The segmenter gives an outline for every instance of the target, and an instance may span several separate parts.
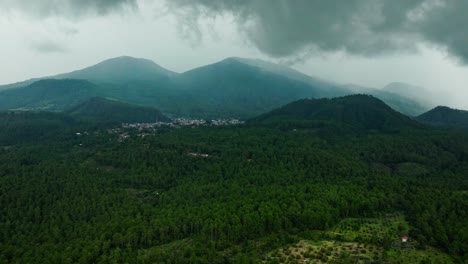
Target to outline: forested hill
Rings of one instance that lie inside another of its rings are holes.
[[[37,112],[22,111],[20,112],[0,112],[0,146],[19,144],[26,144],[34,142],[42,142],[45,140],[53,138],[58,135],[61,136],[65,134],[64,131],[70,131],[79,127],[85,127],[88,125],[68,115],[59,113]]]
[[[468,128],[468,111],[458,110],[443,106],[439,106],[421,115],[416,118],[418,121],[433,125],[440,126],[448,126],[457,127]]]
[[[157,122],[167,122],[171,120],[162,114],[159,110],[153,108],[137,106],[99,97],[94,97],[69,109],[65,112],[73,116],[82,117],[99,122],[110,123],[135,123],[140,122],[144,123]]]
[[[372,96],[366,95],[351,95],[343,97],[331,99],[304,99],[296,101],[253,119],[248,123],[253,124],[278,124],[283,123],[300,124],[305,125],[309,124],[314,126],[327,124],[352,128],[357,129],[392,131],[403,128],[414,128],[421,127],[418,123],[412,120],[408,117],[394,110],[380,100]]]
[[[50,79],[43,79],[45,80],[40,80],[21,88],[11,89],[0,92],[0,110],[25,110],[48,111],[60,111],[85,100],[92,96],[96,96],[98,92],[98,86],[88,81],[84,80],[66,79],[62,80]]]

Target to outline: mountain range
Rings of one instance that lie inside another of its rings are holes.
[[[305,98],[328,98],[360,93],[370,94],[382,100],[396,110],[408,115],[415,116],[427,111],[431,106],[425,102],[410,98],[398,91],[393,92],[368,88],[344,86],[312,77],[288,67],[259,60],[236,58],[229,58],[219,62],[194,69],[180,74],[167,70],[151,61],[129,57],[120,57],[107,60],[93,66],[81,70],[49,77],[34,79],[8,85],[0,86],[0,110],[26,110],[63,111],[94,97],[103,97],[127,103],[156,108],[170,116],[183,116],[199,118],[224,117],[231,117],[247,119],[269,111],[293,101]]]

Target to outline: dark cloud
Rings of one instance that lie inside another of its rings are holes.
[[[446,48],[450,54],[454,55],[461,59],[464,63],[468,63],[468,32],[467,28],[468,22],[468,1],[464,0],[446,0],[441,7],[431,12],[428,12],[424,19],[420,23],[420,28],[423,33],[425,38],[433,43],[440,45]]]
[[[64,46],[52,41],[42,41],[40,42],[35,42],[31,44],[31,48],[40,53],[65,53],[67,50]]]
[[[429,42],[445,48],[454,55],[468,62],[468,32],[464,28],[468,23],[468,17],[465,13],[468,8],[468,1],[462,0],[310,0],[166,0],[169,9],[181,18],[182,23],[188,21],[192,23],[203,17],[214,17],[227,14],[232,15],[236,18],[239,28],[260,50],[272,56],[279,57],[286,57],[313,52],[332,52],[340,50],[353,54],[369,56],[402,51],[413,51],[417,49],[417,44],[423,42]]]
[[[34,16],[38,16],[42,17],[51,16],[78,17],[84,15],[94,14],[95,15],[103,15],[120,8],[127,6],[136,7],[136,0],[58,0],[0,0],[0,10],[15,10],[29,14]]]

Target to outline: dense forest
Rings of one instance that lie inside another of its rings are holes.
[[[417,120],[423,123],[439,126],[448,126],[457,127],[468,128],[468,111],[454,109],[447,107],[443,106],[439,106],[417,117]]]
[[[336,126],[271,126],[254,123],[237,126],[216,127],[160,128],[151,131],[117,128],[110,129],[87,125],[61,115],[33,115],[34,119],[53,119],[47,122],[32,120],[30,125],[28,116],[9,113],[2,116],[0,160],[0,263],[222,263],[297,262],[271,254],[301,241],[331,240],[327,233],[350,219],[374,219],[396,214],[402,214],[409,227],[401,226],[397,233],[368,239],[362,236],[352,239],[333,236],[333,240],[364,243],[379,249],[383,253],[370,260],[379,263],[401,263],[390,254],[394,240],[405,233],[415,241],[416,251],[435,250],[449,256],[446,263],[466,263],[468,248],[468,135],[467,131],[416,127],[392,131],[362,131],[358,133],[343,134],[343,129]],[[325,252],[318,255],[318,263],[357,263],[344,253],[334,259]],[[441,263],[426,256],[420,263]],[[12,131],[18,131],[15,138]]]

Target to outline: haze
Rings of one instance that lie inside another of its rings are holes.
[[[37,77],[47,76],[79,69],[109,58],[125,55],[150,59],[164,67],[179,72],[234,56],[239,57],[259,58],[288,65],[309,75],[344,84],[351,83],[369,87],[380,88],[391,82],[403,82],[427,88],[435,93],[439,104],[468,109],[467,97],[468,75],[468,34],[463,28],[468,23],[468,19],[462,12],[468,8],[468,2],[461,0],[420,0],[380,1],[364,0],[340,1],[295,1],[277,0],[239,1],[173,0],[169,1],[123,0],[89,1],[70,0],[57,2],[52,0],[22,1],[0,0],[0,30],[1,42],[0,85]]]

